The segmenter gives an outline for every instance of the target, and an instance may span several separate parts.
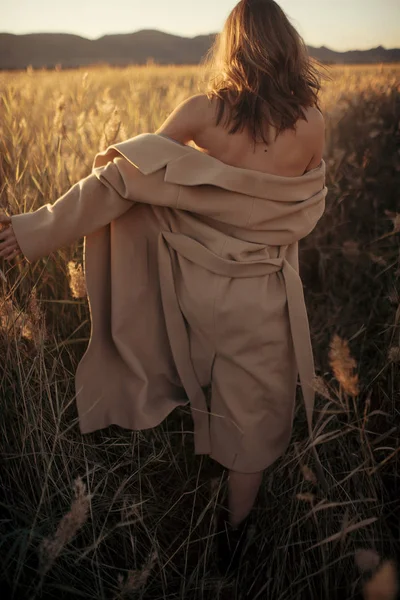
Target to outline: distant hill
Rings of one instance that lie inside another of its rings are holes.
[[[106,35],[95,40],[90,40],[76,35],[43,33],[22,35],[0,33],[0,70],[25,69],[29,64],[34,68],[53,68],[57,65],[67,68],[107,63],[113,65],[146,64],[150,59],[159,64],[197,64],[212,44],[215,34],[211,34],[192,38],[181,37],[155,30],[143,30],[129,34]],[[317,48],[308,46],[310,55],[327,64],[337,63],[341,64],[395,62],[400,61],[400,49],[386,49],[382,46],[364,51],[355,50],[346,52],[336,52],[324,46]]]

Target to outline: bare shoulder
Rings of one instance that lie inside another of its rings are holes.
[[[298,138],[303,152],[307,152],[311,156],[311,160],[307,167],[307,171],[319,165],[324,153],[326,140],[325,139],[325,120],[323,114],[315,107],[308,107],[304,112],[308,121],[300,120],[298,130],[299,135]]]
[[[207,127],[213,123],[216,115],[217,104],[215,99],[209,99],[206,94],[198,94],[193,96],[192,96],[185,101],[182,106],[189,117],[195,120],[198,125],[200,130]]]
[[[212,117],[213,105],[205,94],[198,94],[190,97],[178,105],[158,130],[157,133],[161,133],[170,137],[182,143],[187,143],[209,126]]]
[[[303,109],[304,114],[307,120],[300,119],[298,122],[298,130],[302,133],[308,135],[317,135],[322,133],[325,129],[325,120],[323,115],[320,110],[315,107],[308,107]]]
[[[197,110],[209,110],[211,106],[211,101],[206,94],[196,94],[187,99],[186,102],[189,105],[193,108]]]

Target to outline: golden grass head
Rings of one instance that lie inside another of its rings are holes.
[[[333,401],[330,391],[326,383],[323,378],[319,376],[315,376],[312,382],[312,387],[316,393],[328,400]]]
[[[51,568],[55,561],[62,551],[66,544],[70,542],[87,520],[88,516],[90,501],[90,497],[86,492],[86,485],[79,476],[74,483],[74,492],[75,498],[72,503],[70,511],[64,515],[59,524],[56,531],[52,537],[46,538],[42,541],[39,551],[40,553],[40,560],[42,572],[46,573]]]
[[[42,342],[48,338],[44,315],[38,304],[36,288],[34,288],[31,294],[26,311],[18,309],[12,300],[5,300],[0,306],[0,330],[9,334],[12,332],[16,335],[32,341],[36,346],[40,346]]]
[[[357,363],[351,356],[348,344],[348,341],[335,334],[330,345],[329,358],[329,362],[336,379],[342,387],[345,393],[352,396],[357,396],[359,393],[359,383],[357,374],[353,374],[353,370],[357,367]]]
[[[122,576],[120,575],[118,579],[120,590],[123,595],[142,589],[146,584],[156,561],[158,557],[157,551],[154,551],[149,558],[148,562],[144,566],[141,570],[129,571],[126,580],[124,581]]]
[[[311,469],[311,468],[306,465],[302,465],[301,468],[302,473],[304,478],[304,480],[308,481],[314,484],[317,484],[317,479],[314,473]]]
[[[53,127],[57,135],[64,139],[67,134],[67,126],[65,122],[66,105],[66,101],[65,97],[62,93],[56,101],[56,108],[55,115],[53,121]]]
[[[108,116],[103,130],[103,134],[100,141],[100,149],[107,149],[111,144],[116,143],[118,139],[127,139],[128,135],[124,126],[121,121],[121,117],[118,108],[114,108],[110,116]]]
[[[83,273],[82,265],[78,264],[73,261],[68,262],[69,281],[70,289],[72,294],[74,298],[85,298],[87,295],[86,285],[84,271]]]

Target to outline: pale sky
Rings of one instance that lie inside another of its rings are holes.
[[[220,31],[227,16],[236,3],[235,0],[124,0],[68,0],[63,2],[55,0],[0,0],[0,33],[19,33],[55,32],[71,33],[94,39],[106,34],[129,33],[143,29],[157,29],[171,33],[191,37],[197,35]],[[318,47],[323,45],[338,51],[373,48],[381,45],[387,48],[400,47],[400,0],[280,0],[278,2],[308,45]]]

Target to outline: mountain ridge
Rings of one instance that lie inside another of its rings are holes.
[[[159,30],[143,29],[135,32],[122,34],[107,34],[95,39],[90,39],[79,35],[64,33],[36,33],[24,34],[0,33],[0,70],[15,70],[26,69],[29,65],[33,68],[73,68],[107,63],[112,66],[126,66],[132,64],[145,64],[150,61],[159,64],[197,64],[207,52],[215,37],[215,33],[186,37],[172,34]],[[358,64],[400,62],[400,48],[387,49],[380,45],[375,48],[364,50],[335,51],[325,46],[317,47],[307,46],[310,55],[325,64]]]

